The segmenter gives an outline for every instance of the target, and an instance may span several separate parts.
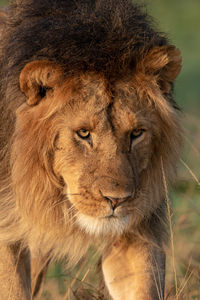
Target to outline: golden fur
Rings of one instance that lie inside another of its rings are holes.
[[[14,128],[8,136],[2,125],[1,159],[0,220],[0,242],[3,247],[19,244],[21,250],[27,249],[27,262],[30,250],[33,259],[39,257],[49,260],[67,256],[70,265],[76,264],[83,256],[91,244],[100,244],[102,251],[102,269],[106,285],[113,299],[155,300],[163,298],[164,280],[164,254],[162,250],[166,235],[165,222],[165,198],[163,185],[162,164],[164,168],[166,179],[170,182],[173,178],[181,143],[181,134],[178,112],[171,97],[172,84],[179,72],[181,63],[180,52],[173,46],[157,46],[142,54],[133,71],[127,71],[122,77],[110,79],[101,72],[90,71],[71,74],[66,74],[61,64],[53,62],[47,59],[28,61],[20,74],[19,79],[21,92],[16,91],[17,104],[13,105],[9,104],[3,109],[1,115],[2,123],[10,113],[10,127]],[[20,295],[30,292],[30,284],[18,285]],[[20,271],[16,275],[15,284],[27,275]],[[80,137],[80,130],[89,133],[88,137]],[[13,292],[13,299],[22,299]]]

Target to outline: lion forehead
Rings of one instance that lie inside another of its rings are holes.
[[[106,110],[108,114],[109,112],[109,117],[113,119],[117,118],[121,119],[124,124],[128,122],[132,124],[136,124],[136,115],[141,108],[144,110],[144,105],[138,99],[136,89],[134,86],[133,82],[129,81],[127,85],[127,78],[114,82],[109,82],[105,77],[98,74],[85,73],[74,81],[73,92],[69,99],[63,99],[67,102],[66,109],[72,116],[71,123],[76,122],[77,119],[80,119],[80,123],[84,126],[84,119],[87,121],[92,119],[94,123],[101,119]],[[65,86],[68,88],[68,85],[65,81],[63,87],[62,91],[62,95],[68,94],[64,92]]]

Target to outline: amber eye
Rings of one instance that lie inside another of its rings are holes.
[[[142,137],[142,133],[143,134],[145,130],[143,129],[136,129],[132,131],[131,135],[131,139],[133,140],[139,138],[141,135]]]
[[[81,129],[77,131],[77,134],[80,138],[85,139],[86,139],[90,137],[90,132],[86,129]]]

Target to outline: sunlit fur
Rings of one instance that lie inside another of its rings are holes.
[[[87,250],[101,236],[103,249],[119,238],[130,236],[146,240],[157,240],[160,245],[165,239],[165,202],[161,164],[162,160],[167,181],[171,181],[174,175],[181,145],[181,131],[179,121],[179,112],[172,96],[173,82],[180,70],[181,64],[180,52],[173,46],[169,46],[165,38],[152,30],[148,17],[128,1],[62,1],[62,5],[57,1],[39,1],[24,0],[14,2],[9,11],[7,27],[2,37],[1,62],[1,112],[0,155],[1,161],[0,176],[1,180],[0,197],[0,242],[12,244],[20,241],[24,247],[29,247],[34,255],[41,252],[56,258],[66,256],[71,264],[77,263]],[[125,198],[130,197],[116,208],[112,217],[111,205],[106,196],[116,198]],[[79,129],[87,129],[91,135],[91,140],[83,140],[76,134]],[[142,128],[143,132],[141,136],[131,141],[131,131]],[[89,20],[94,23],[94,32],[90,31]],[[80,6],[73,12],[74,6],[69,4],[76,2]],[[80,15],[80,24],[75,22]],[[88,40],[80,40],[88,35]],[[96,14],[91,13],[95,8]]]
[[[119,219],[120,218],[96,218],[82,214],[78,214],[77,217],[77,221],[81,228],[89,234],[95,236],[95,237],[108,235],[117,236],[119,236],[123,234],[126,230],[128,226],[129,222],[129,216],[125,216]]]

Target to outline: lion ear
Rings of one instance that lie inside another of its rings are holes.
[[[168,93],[171,89],[172,83],[178,75],[181,69],[181,64],[182,60],[180,52],[181,51],[174,46],[170,45],[169,45],[167,46],[156,47],[149,51],[149,53],[144,57],[143,62],[143,69],[145,73],[145,74],[154,75],[156,78],[159,85],[161,89],[164,93]]]
[[[30,105],[35,105],[39,103],[46,95],[47,90],[52,89],[53,89],[56,83],[58,83],[62,75],[62,71],[60,67],[57,66],[53,63],[49,61],[45,60],[40,60],[42,61],[35,61],[31,62],[26,65],[25,66],[21,72],[19,82],[20,80],[20,88],[22,92],[26,95],[27,99],[27,104]]]

